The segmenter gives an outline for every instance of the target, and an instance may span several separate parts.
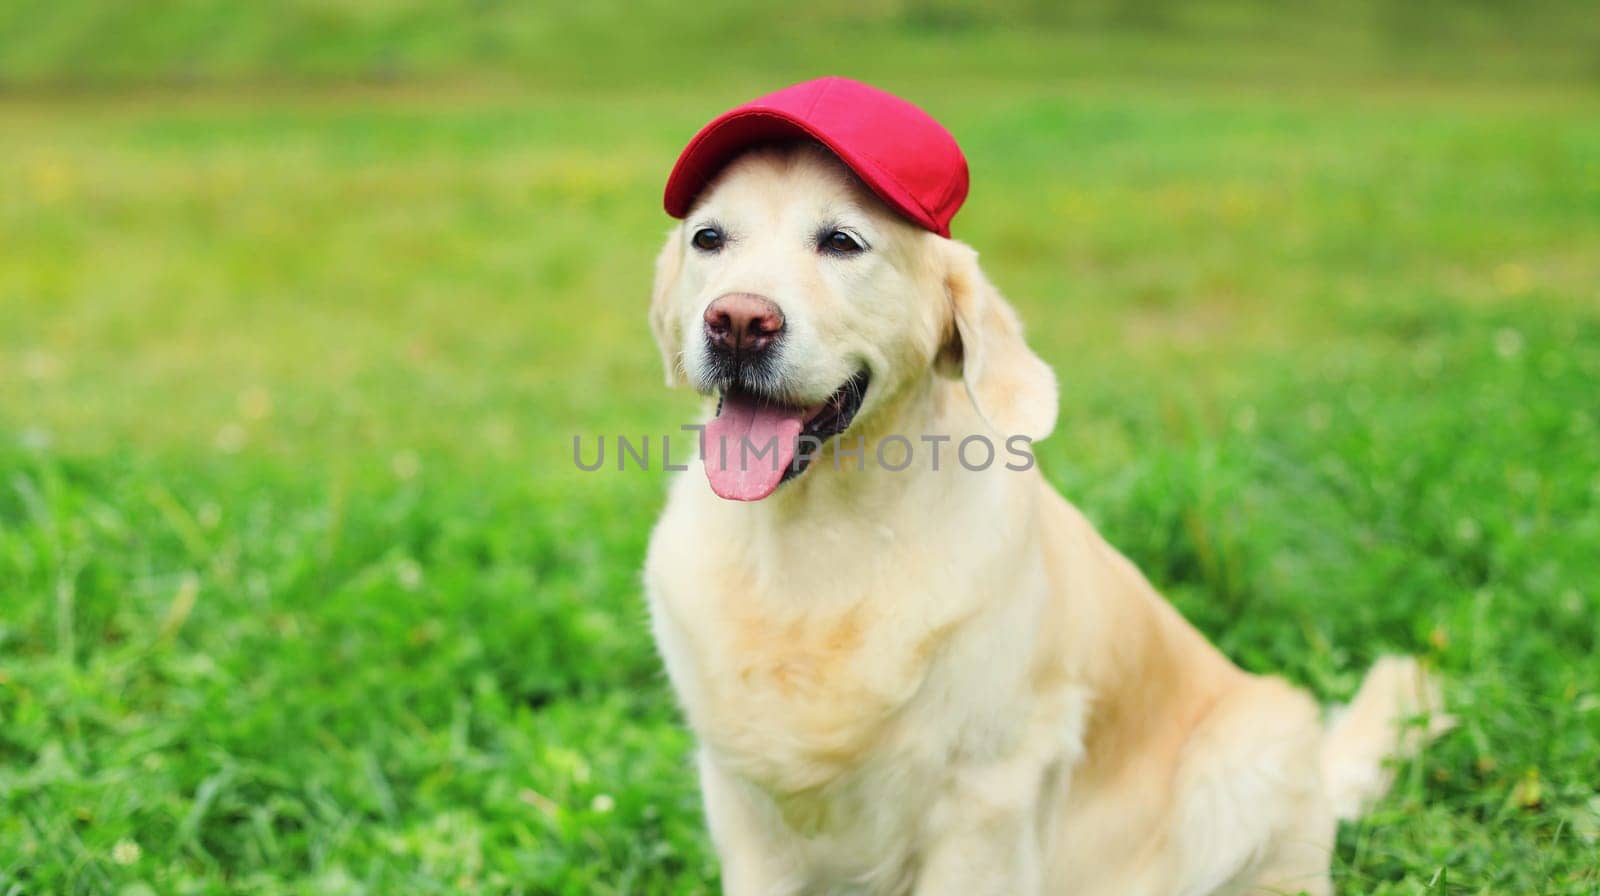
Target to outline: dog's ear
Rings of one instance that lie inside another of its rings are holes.
[[[944,284],[953,312],[953,330],[939,357],[941,367],[952,372],[957,369],[977,410],[994,431],[1003,436],[1022,435],[1038,441],[1054,430],[1058,411],[1058,390],[1054,372],[1027,347],[1017,314],[982,273],[977,261],[977,253],[962,243],[947,241]]]
[[[683,242],[682,227],[673,227],[655,263],[655,273],[649,315],[649,323],[662,357],[667,387],[674,387],[684,383],[685,377],[681,362],[681,335],[670,306],[669,297],[681,273],[683,254]]]

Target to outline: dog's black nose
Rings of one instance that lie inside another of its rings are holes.
[[[704,314],[706,337],[712,347],[737,355],[754,356],[764,352],[781,337],[786,322],[777,304],[763,297],[747,293],[731,293],[714,300]]]

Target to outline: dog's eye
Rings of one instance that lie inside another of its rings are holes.
[[[692,243],[698,249],[705,252],[714,252],[719,250],[723,247],[725,240],[724,235],[716,228],[704,227],[697,230],[692,237]]]
[[[820,248],[831,253],[844,255],[857,253],[863,251],[864,247],[853,235],[841,230],[835,230],[822,237]]]

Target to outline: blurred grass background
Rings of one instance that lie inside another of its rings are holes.
[[[1591,3],[1363,2],[1336,8],[1298,4],[823,2],[790,9],[723,4],[265,3],[0,0],[0,893],[704,893],[717,887],[681,729],[645,631],[636,570],[665,485],[661,473],[577,473],[571,437],[669,432],[697,411],[693,397],[665,392],[643,318],[651,259],[667,227],[658,192],[677,150],[707,118],[744,98],[823,72],[866,78],[926,106],[964,142],[975,184],[954,231],[976,246],[1063,381],[1063,425],[1039,450],[1045,470],[1212,637],[1249,669],[1283,672],[1330,702],[1348,697],[1368,661],[1383,651],[1419,652],[1446,672],[1461,727],[1411,768],[1376,814],[1342,832],[1334,869],[1342,893],[1600,894],[1600,562],[1600,19]]]

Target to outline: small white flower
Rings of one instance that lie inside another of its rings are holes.
[[[415,452],[407,450],[395,454],[391,459],[391,469],[395,476],[403,481],[407,481],[416,477],[420,471],[421,463],[419,456]]]
[[[245,445],[247,434],[243,426],[237,423],[229,423],[219,429],[215,438],[215,445],[218,450],[226,454],[234,454],[239,452]]]
[[[135,864],[142,856],[142,849],[137,843],[129,839],[124,838],[117,841],[112,848],[111,855],[112,859],[116,864],[125,866]]]
[[[414,560],[408,558],[400,561],[396,567],[396,578],[401,587],[408,591],[415,591],[421,586],[423,579],[423,571],[421,566]]]
[[[1497,331],[1494,337],[1494,344],[1496,352],[1503,358],[1508,359],[1515,357],[1521,353],[1524,343],[1523,337],[1516,329],[1504,328]]]

